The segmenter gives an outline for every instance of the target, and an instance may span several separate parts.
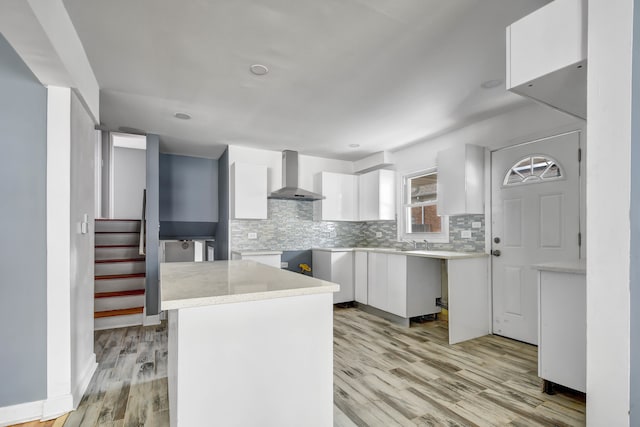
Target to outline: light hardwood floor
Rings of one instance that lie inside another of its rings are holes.
[[[355,426],[579,426],[585,423],[585,396],[567,391],[551,396],[543,394],[537,374],[537,347],[495,336],[489,336],[451,346],[447,342],[447,324],[443,321],[431,321],[404,328],[354,308],[336,308],[334,313],[334,426]],[[168,426],[167,369],[167,333],[165,324],[153,327],[133,327],[96,332],[95,349],[99,367],[78,409],[70,414],[65,426],[106,426],[113,427],[144,426],[157,427]]]

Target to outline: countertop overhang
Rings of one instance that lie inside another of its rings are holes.
[[[161,263],[160,268],[161,294],[161,309],[166,310],[271,299],[285,297],[337,292],[341,287],[337,284],[247,260],[236,260],[232,261]]]

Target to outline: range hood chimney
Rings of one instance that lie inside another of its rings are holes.
[[[273,199],[283,199],[292,200],[311,201],[325,199],[322,195],[299,188],[298,183],[298,152],[290,150],[284,150],[282,153],[282,172],[283,188],[282,188],[271,193],[268,198]]]

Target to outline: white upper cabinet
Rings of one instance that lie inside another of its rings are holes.
[[[376,170],[359,176],[359,219],[363,221],[378,220],[395,220],[395,172],[390,170]]]
[[[356,175],[339,173],[325,172],[321,172],[314,177],[314,191],[323,195],[325,199],[314,202],[314,219],[326,221],[358,221],[358,181]]]
[[[508,90],[537,100],[552,107],[584,119],[586,118],[587,39],[587,9],[586,0],[556,0],[517,21],[506,29],[506,43],[507,73],[506,86]]]
[[[234,162],[231,166],[230,171],[230,213],[231,219],[267,219],[267,167],[264,165],[255,165],[251,164]]]
[[[437,185],[437,210],[440,215],[484,214],[484,147],[467,144],[438,152],[437,159],[438,178]]]

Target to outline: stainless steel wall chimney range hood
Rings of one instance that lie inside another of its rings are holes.
[[[282,167],[282,172],[283,188],[272,192],[268,197],[271,199],[283,199],[292,200],[311,201],[325,199],[322,195],[302,189],[298,187],[298,152],[290,150],[284,150],[282,153],[282,158],[283,162]]]

